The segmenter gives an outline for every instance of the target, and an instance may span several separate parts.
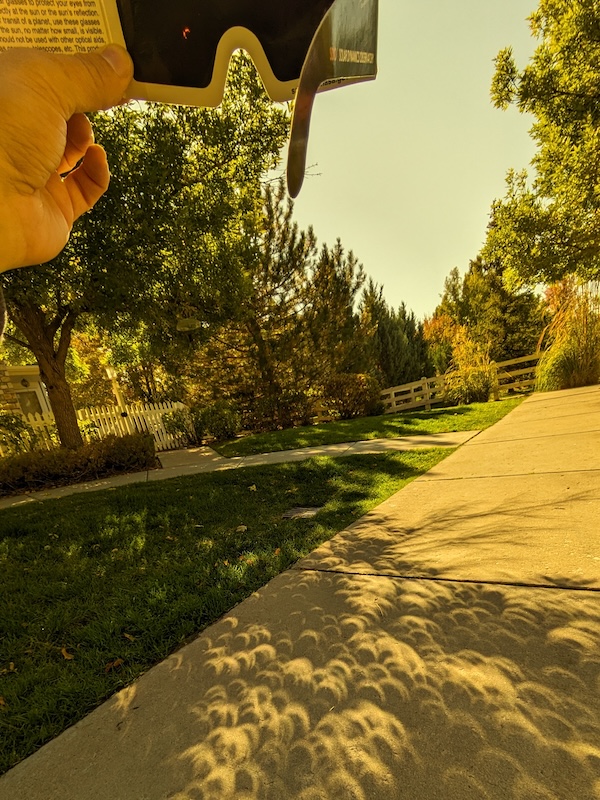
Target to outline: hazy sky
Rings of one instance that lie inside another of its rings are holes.
[[[308,159],[316,176],[307,178],[295,206],[295,216],[302,228],[312,224],[318,239],[332,245],[337,237],[361,259],[367,273],[383,286],[388,303],[395,307],[403,301],[419,318],[432,313],[439,300],[445,276],[455,265],[464,272],[483,244],[490,206],[494,199],[503,196],[507,169],[527,167],[535,149],[527,133],[532,121],[513,109],[503,112],[492,107],[489,96],[495,54],[504,46],[512,45],[519,65],[524,67],[535,45],[525,18],[537,7],[536,0],[380,0],[379,76],[375,82],[340,89],[318,96],[314,111]]]

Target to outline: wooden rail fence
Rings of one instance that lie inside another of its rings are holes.
[[[421,380],[383,390],[381,396],[385,409],[384,413],[388,414],[424,408],[428,410],[435,404],[443,404],[446,384],[446,376],[442,375],[431,378],[422,378]],[[535,372],[541,353],[537,353],[524,357],[496,363],[497,379],[491,394],[495,400],[514,392],[524,392],[533,391],[535,384]]]

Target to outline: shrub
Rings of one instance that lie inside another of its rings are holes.
[[[536,391],[551,391],[595,384],[600,380],[600,300],[597,287],[588,285],[581,287],[566,287],[566,296],[548,330],[548,335],[551,343],[540,359],[536,372]]]
[[[191,415],[196,436],[198,440],[209,435],[218,441],[235,437],[241,429],[241,416],[235,407],[230,403],[224,400],[218,400],[213,403],[199,410],[193,409]]]
[[[37,437],[33,428],[20,415],[8,413],[0,413],[0,444],[4,450],[12,454],[22,453],[34,449]]]
[[[342,373],[332,376],[324,386],[323,395],[323,406],[332,416],[344,419],[349,419],[357,417],[371,416],[383,413],[384,408],[381,399],[381,388],[377,380],[369,374]]]
[[[444,402],[451,405],[466,404],[477,402],[488,402],[491,393],[497,385],[497,370],[486,351],[469,337],[464,329],[459,329],[456,334],[453,346],[453,356],[451,369],[445,375]]]
[[[313,399],[303,390],[292,391],[288,389],[283,389],[275,396],[257,396],[247,397],[243,407],[243,413],[242,424],[244,428],[254,431],[267,431],[285,429],[300,425],[309,424],[312,414]]]
[[[156,464],[154,440],[152,436],[147,434],[134,434],[122,437],[110,436],[87,444],[77,450],[58,448],[48,451],[37,451],[11,456],[0,461],[0,495],[15,494],[106,477],[110,475],[154,468]]]
[[[182,408],[163,414],[162,419],[166,432],[173,436],[181,437],[185,445],[199,444],[202,439],[202,430],[198,436],[194,421],[194,417],[188,408]]]

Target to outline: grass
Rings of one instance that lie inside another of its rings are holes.
[[[382,438],[395,438],[400,436],[472,430],[482,430],[492,425],[516,407],[524,399],[520,397],[497,402],[481,403],[423,411],[407,412],[403,414],[385,415],[335,422],[252,435],[213,446],[220,454],[227,457],[242,456],[322,445]]]
[[[298,463],[183,477],[155,483],[138,484],[86,495],[78,495],[3,511],[0,517],[0,606],[3,610],[0,622],[0,774],[51,739],[293,563],[446,456],[450,451],[440,449],[338,459],[320,458]],[[293,506],[324,506],[314,519],[282,520],[282,514]]]

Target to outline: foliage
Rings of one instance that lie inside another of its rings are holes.
[[[74,331],[65,364],[65,374],[70,386],[71,394],[75,408],[79,409],[99,406],[112,405],[115,401],[110,382],[107,376],[106,369],[110,365],[110,352],[106,346],[106,342],[97,330],[90,325],[87,330]]]
[[[110,189],[91,214],[81,217],[65,250],[48,265],[12,271],[2,276],[9,315],[18,332],[16,338],[37,359],[63,444],[73,448],[82,445],[64,367],[73,334],[85,317],[93,317],[100,330],[137,331],[144,322],[147,347],[165,353],[177,348],[179,341],[175,325],[176,318],[195,316],[210,322],[230,317],[243,282],[243,269],[254,253],[250,221],[260,200],[260,176],[276,165],[288,129],[287,111],[269,102],[250,60],[240,55],[233,60],[226,95],[219,110],[137,103],[94,116],[95,137],[108,152],[112,175]]]
[[[469,404],[475,402],[486,402],[495,386],[497,381],[497,372],[494,364],[485,350],[471,339],[464,328],[458,330],[453,346],[453,358],[451,366],[445,377],[444,401],[451,404]]]
[[[600,13],[596,0],[540,0],[537,11],[530,18],[532,33],[538,40],[538,45],[528,65],[520,72],[508,47],[498,54],[491,96],[498,107],[505,108],[513,102],[522,112],[532,114],[535,120],[531,133],[539,148],[533,162],[537,174],[530,183],[526,173],[509,172],[506,197],[493,204],[487,240],[483,253],[487,261],[500,260],[514,284],[552,282],[572,273],[587,281],[600,275],[600,239],[598,226],[600,170],[600,37]]]
[[[46,451],[34,451],[11,456],[0,461],[0,495],[7,495],[102,478],[110,475],[154,468],[156,464],[153,436],[144,434],[133,434],[124,437],[109,436],[84,445],[76,451],[62,448]]]
[[[422,323],[417,321],[413,313],[408,311],[403,303],[397,311],[389,308],[383,297],[383,287],[379,287],[370,279],[363,293],[360,305],[361,321],[370,370],[376,374],[382,386],[389,387],[411,382],[431,373],[432,366],[429,356]]]
[[[532,290],[524,288],[510,290],[504,279],[504,269],[498,262],[488,263],[479,256],[471,262],[468,270],[462,278],[457,268],[452,270],[446,280],[441,301],[433,317],[448,317],[454,325],[442,324],[440,330],[450,334],[450,346],[458,326],[464,326],[468,332],[469,338],[489,354],[490,358],[497,362],[520,357],[534,352],[544,326],[543,302],[540,296]]]
[[[450,315],[439,310],[431,317],[425,319],[423,325],[424,338],[427,344],[429,357],[436,374],[444,374],[450,367],[452,359],[452,352],[456,331],[457,324]]]
[[[377,415],[382,413],[383,409],[381,398],[381,386],[373,376],[366,374],[357,374],[341,373],[330,377],[324,386],[322,399],[324,407],[333,417],[345,420],[360,417]]]
[[[9,413],[0,413],[0,445],[5,453],[12,454],[16,454],[33,450],[35,448],[38,438],[32,426],[27,423],[21,415]]]
[[[2,555],[0,665],[14,664],[14,671],[0,670],[0,695],[3,699],[0,715],[0,773],[76,722],[109,696],[131,682],[282,571],[440,461],[449,451],[432,450],[425,452],[384,454],[336,459],[316,459],[300,464],[285,464],[119,487],[109,492],[96,492],[5,510],[0,521],[0,551]],[[317,518],[284,520],[281,515],[293,505],[323,505]]]
[[[549,346],[540,359],[536,373],[536,390],[547,391],[571,388],[595,384],[600,380],[600,298],[597,285],[577,286],[571,282],[564,285],[562,301],[548,330]]]
[[[224,400],[219,400],[195,412],[192,412],[196,432],[202,430],[203,434],[213,438],[219,441],[235,437],[239,432],[241,428],[241,418],[240,414],[232,404]]]
[[[198,436],[192,415],[189,409],[185,408],[180,408],[169,412],[165,412],[162,416],[162,422],[167,433],[173,436],[179,437],[185,441],[188,445],[200,444],[202,439],[202,434]]]
[[[243,289],[238,298],[239,304],[224,327],[202,332],[193,361],[189,394],[181,398],[190,405],[203,405],[219,397],[233,401],[242,413],[244,426],[258,430],[282,428],[299,424],[309,418],[315,390],[329,375],[339,371],[353,371],[360,356],[360,340],[358,318],[354,311],[355,300],[364,280],[362,267],[351,252],[346,253],[339,240],[332,249],[324,245],[319,249],[312,229],[300,230],[293,219],[293,202],[287,198],[283,183],[264,188],[262,204],[252,221],[255,250],[246,263]]]

